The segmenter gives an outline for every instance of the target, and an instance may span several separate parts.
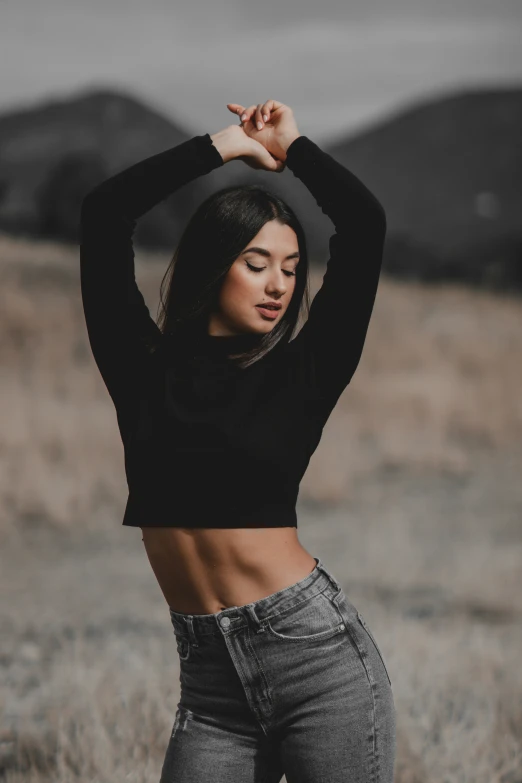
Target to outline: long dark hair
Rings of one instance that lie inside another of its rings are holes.
[[[168,337],[183,335],[182,340],[206,328],[209,315],[217,306],[219,291],[224,278],[234,261],[268,221],[276,220],[291,227],[297,235],[300,258],[296,268],[296,281],[294,291],[288,307],[280,322],[250,350],[233,357],[241,367],[245,367],[262,357],[278,343],[289,343],[300,316],[303,301],[308,315],[310,306],[308,253],[306,239],[302,225],[291,207],[275,194],[258,185],[233,185],[215,192],[201,204],[190,219],[183,233],[160,286],[160,312],[158,326],[161,332]]]

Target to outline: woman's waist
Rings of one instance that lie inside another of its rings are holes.
[[[298,539],[296,527],[276,528],[245,528],[239,529],[142,527],[143,540],[150,563],[169,607],[181,613],[210,614],[231,606],[238,606],[258,600],[300,580],[315,567],[315,560],[302,546]]]

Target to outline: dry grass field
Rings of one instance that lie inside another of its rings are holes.
[[[300,540],[310,553],[319,556],[372,626],[389,668],[398,714],[397,783],[522,783],[522,300],[448,285],[431,288],[382,278],[361,364],[325,427],[323,439],[302,482],[298,508]],[[113,407],[90,353],[81,306],[78,247],[30,243],[0,235],[0,715],[0,779],[6,783],[157,783],[179,696],[179,672],[175,642],[166,605],[143,551],[140,530],[120,526],[126,499],[122,449]],[[154,316],[157,311],[159,285],[169,259],[137,252],[137,279]],[[312,295],[322,276],[313,275]]]

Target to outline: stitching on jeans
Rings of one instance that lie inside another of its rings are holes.
[[[280,610],[273,613],[262,618],[261,622],[265,622],[286,612],[295,609],[302,604],[310,601],[317,596],[325,593],[328,588],[328,584],[325,588],[305,597],[301,600],[296,603],[294,603],[289,606],[287,605],[281,608]]]
[[[391,679],[385,662],[383,656],[377,643],[373,635],[362,616],[358,610],[357,614],[360,621],[363,627],[368,634],[380,658],[386,673],[390,687],[391,685]]]
[[[376,773],[378,773],[377,746],[376,748],[376,709],[374,687],[364,657],[358,644],[350,632],[349,634],[353,641],[364,667],[369,684],[372,698],[372,706],[373,718],[372,735],[373,757],[372,759],[374,768],[372,777],[375,782],[376,780]]]
[[[273,706],[272,699],[272,695],[269,687],[267,678],[265,672],[259,659],[251,642],[251,638],[249,630],[247,628],[246,644],[257,664],[261,673],[266,690],[268,702],[271,708]]]
[[[189,710],[178,705],[176,713],[175,720],[171,736],[173,739],[178,729],[183,732],[186,728],[188,720],[192,719],[193,713]],[[182,714],[183,716],[183,720],[181,720]]]
[[[248,680],[247,672],[245,670],[241,656],[237,656],[233,647],[229,651],[229,652],[243,687],[244,692],[248,694],[251,690]],[[264,720],[261,711],[257,705],[254,705],[254,714],[261,725],[265,733],[266,733]]]
[[[338,615],[339,615],[340,621],[343,625],[346,625],[346,621],[344,616],[340,608],[339,603],[340,597],[342,592],[342,588],[340,588],[332,595],[327,595],[325,596],[333,605],[337,611]]]
[[[178,654],[181,661],[187,661],[190,655],[191,649],[191,643],[188,637],[184,636],[177,640],[177,644]],[[183,648],[183,641],[186,645],[186,650],[184,654],[182,654]]]
[[[298,636],[296,637],[283,635],[274,630],[271,626],[270,620],[281,615],[281,612],[264,618],[261,622],[263,629],[279,640],[287,642],[301,642],[326,641],[333,636],[341,632],[342,628],[338,624],[330,629],[319,633],[305,636]],[[345,620],[334,597],[340,593],[340,590],[332,595],[326,593],[327,588],[326,588],[315,595],[324,595],[330,606],[334,606],[337,612],[339,623],[345,624]],[[304,602],[300,602],[297,606],[301,605]]]
[[[344,621],[346,631],[363,665],[370,688],[372,699],[372,708],[373,716],[372,737],[373,755],[372,753],[373,770],[372,779],[375,783],[376,779],[375,775],[378,773],[379,769],[377,754],[376,727],[376,709],[374,687],[363,653],[365,650],[360,646],[351,630],[350,626],[346,619]]]

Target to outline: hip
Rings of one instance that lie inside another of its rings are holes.
[[[233,606],[212,614],[194,615],[170,611],[180,661],[181,707],[203,720],[226,726],[232,731],[247,731],[253,738],[259,734],[285,736],[285,732],[326,730],[344,737],[358,738],[363,752],[376,758],[383,755],[390,760],[395,740],[395,709],[390,677],[382,652],[360,611],[349,601],[341,587],[317,557],[313,559],[316,565],[312,572],[296,583],[250,604]]]

